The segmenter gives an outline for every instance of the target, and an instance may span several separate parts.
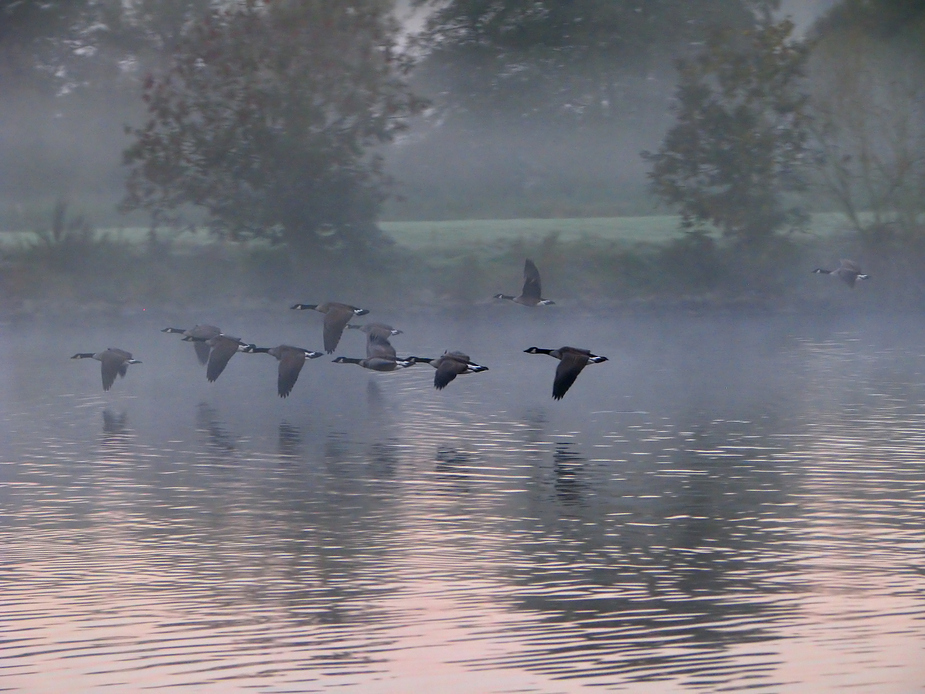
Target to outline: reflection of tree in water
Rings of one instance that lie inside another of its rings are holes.
[[[581,480],[581,475],[586,459],[578,453],[573,442],[560,442],[556,444],[553,459],[553,467],[555,478],[554,485],[556,496],[564,505],[574,505],[582,503],[585,490],[587,485]]]
[[[281,421],[278,428],[278,452],[280,456],[289,457],[298,457],[301,452],[301,432],[299,428],[285,421]]]
[[[209,442],[213,447],[227,451],[235,450],[236,446],[235,438],[229,433],[225,427],[218,419],[218,411],[206,402],[200,402],[197,407],[196,423],[198,431],[201,431],[207,434]]]

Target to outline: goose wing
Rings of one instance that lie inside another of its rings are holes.
[[[842,269],[848,272],[859,274],[863,274],[860,265],[854,261],[847,259],[841,259],[840,263],[841,269]]]
[[[292,347],[282,346],[279,350],[278,385],[278,393],[280,397],[285,398],[290,394],[304,365],[306,359],[306,355],[304,350]]]
[[[367,340],[367,359],[380,358],[397,360],[396,350],[387,339],[374,337],[372,333],[370,333]]]
[[[524,283],[522,292],[522,296],[539,300],[541,299],[541,283],[539,271],[532,260],[526,259],[524,269]]]
[[[203,365],[207,364],[210,354],[211,349],[207,343],[202,341],[194,341],[193,346],[199,363]]]
[[[434,378],[434,387],[439,390],[444,388],[459,375],[465,372],[468,368],[468,357],[463,360],[456,358],[456,353],[449,353],[440,358]]]
[[[327,353],[333,353],[337,346],[344,330],[349,321],[355,314],[351,307],[340,304],[335,304],[330,306],[328,310],[325,314],[323,332],[323,338],[324,348]]]
[[[214,382],[224,370],[231,358],[238,351],[240,344],[240,339],[223,335],[219,335],[207,341],[211,346],[211,351],[208,359],[206,376],[209,382]]]
[[[387,324],[367,324],[361,328],[367,335],[370,340],[374,338],[387,340],[394,334],[401,333]]]
[[[127,366],[126,362],[132,358],[131,354],[123,350],[116,348],[110,348],[100,354],[102,382],[104,391],[110,390],[118,374],[124,376],[127,370]]]
[[[562,399],[589,361],[590,352],[574,349],[562,349],[560,358],[560,362],[557,367],[553,387],[553,398],[557,400]]]

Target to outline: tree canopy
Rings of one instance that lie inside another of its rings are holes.
[[[481,118],[490,113],[510,115],[519,119],[553,118],[580,121],[607,120],[628,112],[627,101],[645,90],[645,79],[669,66],[672,60],[688,52],[691,44],[703,40],[712,26],[745,27],[753,25],[755,6],[767,9],[778,4],[773,0],[704,0],[694,3],[684,0],[569,0],[418,0],[417,4],[433,7],[420,39],[427,55],[423,69],[434,71],[443,85],[453,85],[447,97],[465,110],[475,110]]]
[[[782,225],[801,226],[807,218],[799,207],[786,207],[785,193],[803,190],[806,185],[800,173],[807,150],[807,96],[800,90],[807,53],[806,46],[790,40],[794,25],[786,20],[736,34],[717,30],[694,59],[679,62],[680,79],[675,110],[677,119],[656,153],[643,152],[643,157],[653,165],[649,175],[655,193],[681,211],[683,228],[696,229],[713,224],[738,243],[758,245],[768,240]]]
[[[235,239],[262,238],[286,243],[295,251],[306,253],[336,246],[358,247],[367,241],[388,184],[376,146],[389,141],[406,126],[405,119],[420,109],[423,103],[409,92],[405,79],[410,61],[396,50],[397,30],[390,1],[368,0],[329,2],[325,0],[282,0],[270,3],[250,1],[240,6],[216,10],[179,40],[170,68],[161,76],[149,76],[143,88],[149,116],[146,124],[131,131],[136,141],[125,151],[125,161],[131,168],[124,208],[149,210],[157,223],[175,223],[186,206],[197,206],[206,212],[211,231]]]

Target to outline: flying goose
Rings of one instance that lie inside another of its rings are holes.
[[[541,298],[541,282],[539,272],[536,266],[532,260],[526,259],[524,267],[524,283],[521,295],[516,297],[503,294],[496,294],[493,298],[510,300],[521,305],[532,307],[539,305],[553,305],[555,302]]]
[[[182,334],[184,338],[188,337],[192,338],[194,348],[199,362],[204,365],[208,362],[210,350],[210,348],[206,341],[221,334],[221,329],[213,325],[203,324],[199,324],[190,329],[173,328],[173,327],[164,328],[161,332],[167,333]]]
[[[553,398],[557,400],[562,399],[568,390],[575,381],[579,374],[588,363],[599,363],[609,361],[607,357],[592,354],[589,350],[565,346],[554,350],[535,347],[531,347],[523,351],[532,354],[546,354],[561,360],[557,367],[553,387]]]
[[[334,351],[348,322],[354,317],[368,314],[369,310],[337,302],[327,302],[320,304],[305,304],[299,303],[290,307],[294,310],[315,310],[325,314],[323,333],[324,350],[329,354]]]
[[[436,368],[434,379],[434,387],[439,390],[444,388],[459,375],[487,371],[488,367],[479,365],[471,361],[468,355],[457,351],[451,352],[447,351],[442,355],[435,359],[412,357],[407,358],[415,363],[428,363]]]
[[[857,279],[867,280],[871,276],[863,273],[860,267],[856,262],[846,259],[842,259],[838,268],[834,270],[828,270],[820,268],[815,268],[812,272],[818,274],[832,275],[843,281],[851,288],[853,288]]]
[[[339,357],[332,361],[336,363],[344,363],[357,364],[369,369],[377,371],[393,371],[399,368],[405,368],[411,366],[416,362],[411,359],[398,359],[394,348],[387,339],[376,337],[370,332],[367,341],[367,355],[366,359]]]
[[[368,339],[375,337],[382,338],[387,340],[391,337],[404,332],[389,325],[381,323],[367,323],[365,324],[348,324],[345,328],[359,330],[367,334]]]
[[[95,359],[101,362],[102,383],[104,391],[109,391],[118,375],[124,378],[129,364],[139,364],[143,362],[133,358],[131,353],[121,349],[111,347],[104,351],[95,353],[77,353],[70,359]]]
[[[344,363],[357,364],[369,369],[377,371],[393,371],[397,369],[411,366],[416,363],[412,358],[404,359],[398,359],[394,348],[386,338],[378,336],[369,332],[367,340],[366,359],[339,357],[332,361],[336,363]]]
[[[231,358],[239,351],[245,351],[250,346],[239,338],[220,334],[204,341],[211,349],[208,361],[206,374],[209,382],[214,382],[221,375]],[[196,342],[200,339],[187,336],[183,340]]]
[[[291,392],[306,360],[322,357],[323,353],[287,345],[280,345],[276,347],[257,347],[251,344],[240,351],[250,353],[265,353],[275,357],[279,361],[278,372],[278,393],[281,398],[286,398]]]
[[[333,360],[333,363],[350,364],[357,364],[367,369],[383,372],[393,371],[399,368],[405,368],[413,365],[416,362],[406,359],[392,359],[384,357],[374,357],[363,359],[342,357],[338,357]]]

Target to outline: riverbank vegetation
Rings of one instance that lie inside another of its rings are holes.
[[[925,10],[898,0],[835,0],[824,14],[790,20],[778,0],[638,3],[586,0],[571,3],[353,0],[334,4],[318,0],[216,2],[96,1],[29,3],[0,0],[0,81],[4,137],[0,142],[0,309],[12,316],[77,307],[124,310],[153,302],[173,306],[286,302],[311,296],[375,296],[379,301],[424,306],[477,305],[495,293],[517,289],[524,256],[541,265],[545,293],[565,306],[737,306],[788,311],[850,303],[879,309],[917,306],[925,295]],[[810,273],[815,266],[834,267],[843,256],[857,259],[875,279],[852,290]]]

